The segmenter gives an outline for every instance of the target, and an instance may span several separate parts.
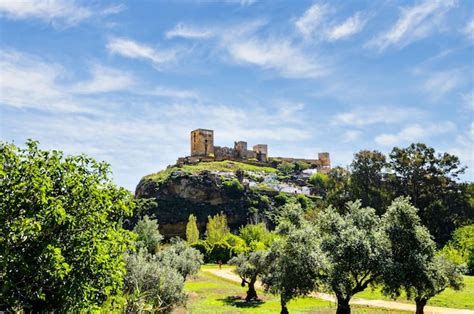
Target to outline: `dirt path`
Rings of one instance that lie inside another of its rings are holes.
[[[350,304],[390,309],[397,310],[403,310],[415,312],[415,305],[413,304],[392,301],[359,299],[355,298],[350,301]],[[474,314],[474,311],[470,310],[459,309],[429,306],[425,306],[425,313],[430,314]],[[209,273],[228,280],[241,283],[240,277],[234,273],[232,268],[224,268],[222,269],[204,269],[201,271]],[[336,303],[336,299],[333,295],[321,293],[313,293],[311,296]],[[255,287],[258,289],[262,289],[262,285],[258,282]]]

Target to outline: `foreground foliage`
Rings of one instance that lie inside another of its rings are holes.
[[[98,307],[109,298],[121,295],[125,272],[124,253],[130,246],[134,235],[121,228],[121,220],[132,213],[133,205],[132,197],[125,189],[115,186],[110,179],[110,166],[105,163],[99,163],[85,155],[64,157],[61,151],[40,151],[37,142],[28,141],[26,149],[21,149],[12,144],[0,143],[0,310],[53,311],[77,310]]]

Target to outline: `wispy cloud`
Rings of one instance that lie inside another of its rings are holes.
[[[156,96],[161,97],[173,98],[178,99],[198,99],[200,98],[199,94],[195,91],[191,90],[172,88],[173,87],[160,86],[156,86],[156,87],[145,91],[144,94]]]
[[[461,69],[452,69],[454,70],[441,71],[430,73],[428,79],[423,83],[422,89],[431,96],[433,100],[437,100],[457,88],[465,82],[465,75]]]
[[[414,124],[406,127],[402,129],[398,132],[393,134],[388,133],[384,133],[379,135],[375,137],[374,141],[378,144],[382,146],[391,146],[409,143],[428,139],[433,136],[448,133],[453,131],[457,128],[454,123],[448,121],[448,122],[426,125]]]
[[[80,5],[75,1],[55,0],[50,1],[32,0],[22,0],[18,1],[0,0],[0,14],[1,14],[11,19],[22,19],[35,18],[58,25],[65,26],[72,26],[77,24],[84,20],[97,16],[105,16],[119,13],[124,9],[124,5],[117,5],[102,7],[95,7]]]
[[[415,41],[426,37],[435,31],[442,23],[443,18],[446,12],[457,5],[456,0],[425,0],[423,2],[410,7],[401,8],[401,13],[397,21],[393,27],[387,31],[380,34],[367,43],[367,47],[375,48],[381,51],[391,46],[403,47]]]
[[[315,78],[327,74],[327,68],[320,62],[313,57],[309,57],[301,50],[291,42],[287,40],[279,38],[264,39],[256,38],[240,38],[230,42],[226,42],[226,48],[230,56],[237,62],[242,63],[254,64],[266,69],[273,69],[279,72],[282,76],[290,78]]]
[[[471,18],[466,24],[464,28],[462,29],[462,33],[464,33],[468,39],[474,39],[474,18]]]
[[[342,138],[343,138],[343,142],[348,143],[355,141],[355,140],[359,139],[362,134],[362,132],[358,130],[349,130],[344,132]]]
[[[177,53],[175,50],[159,50],[145,44],[139,43],[133,40],[125,38],[113,38],[108,41],[107,45],[107,49],[112,53],[120,55],[126,57],[134,59],[138,59],[150,61],[157,69],[161,69],[163,65],[176,59]]]
[[[75,83],[69,90],[74,93],[85,94],[103,93],[115,91],[122,91],[131,88],[135,83],[135,78],[130,73],[111,68],[105,67],[98,64],[94,64],[91,69],[91,73],[92,77],[88,80]]]
[[[373,108],[365,106],[363,107],[355,107],[349,111],[339,113],[334,117],[333,124],[357,127],[362,127],[377,124],[389,124],[400,123],[412,119],[419,119],[424,114],[416,108],[403,107],[381,106]]]
[[[295,26],[303,36],[307,38],[311,37],[318,27],[322,24],[330,10],[329,5],[315,3],[306,10],[302,16],[295,21]]]
[[[183,24],[184,23],[179,23],[172,29],[171,29],[165,33],[166,38],[172,38],[177,37],[193,39],[199,39],[211,37],[213,34],[211,30],[209,29],[199,28]]]
[[[367,19],[363,17],[362,13],[359,12],[348,18],[343,22],[331,28],[327,31],[326,36],[329,41],[334,41],[344,39],[349,37],[360,32],[364,27]]]

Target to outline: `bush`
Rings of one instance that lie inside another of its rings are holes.
[[[158,230],[159,226],[157,221],[149,218],[148,216],[144,216],[144,218],[138,221],[136,225],[133,230],[137,235],[136,243],[137,249],[143,248],[147,250],[151,254],[155,253],[157,248],[163,239],[163,237]]]
[[[230,198],[234,198],[235,199],[240,197],[243,195],[244,189],[243,185],[236,179],[231,179],[233,180],[225,181],[223,183],[224,191]]]
[[[292,163],[289,163],[285,161],[282,161],[277,167],[277,168],[282,175],[286,176],[292,173],[295,167],[296,166]]]
[[[301,206],[303,210],[305,210],[309,208],[313,205],[312,201],[306,196],[303,194],[298,194],[296,199],[297,201]]]
[[[243,239],[238,236],[233,234],[229,234],[226,238],[225,241],[232,249],[232,256],[238,255],[240,253],[246,252],[248,251],[248,247],[246,243]]]
[[[275,204],[278,206],[282,206],[288,203],[290,199],[290,197],[288,197],[286,193],[280,192],[279,194],[274,197]]]
[[[316,188],[322,190],[327,188],[327,184],[329,180],[329,178],[326,174],[320,173],[314,173],[309,177],[308,182]]]
[[[218,242],[214,243],[209,251],[208,251],[206,260],[209,262],[217,263],[220,261],[224,263],[226,263],[233,255],[233,249],[227,242],[223,241],[222,242]]]

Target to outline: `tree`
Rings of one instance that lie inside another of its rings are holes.
[[[385,255],[385,242],[380,227],[380,219],[376,214],[374,209],[367,207],[362,207],[360,201],[347,203],[345,214],[341,214],[330,206],[320,214],[318,224],[322,237],[321,247],[328,259],[328,266],[324,282],[337,296],[337,314],[350,313],[349,301],[353,295],[364,290],[380,277]]]
[[[172,244],[157,252],[156,258],[162,265],[167,267],[176,269],[181,275],[185,280],[188,276],[197,274],[200,268],[203,263],[203,255],[197,250],[189,246],[185,241],[178,238],[173,238],[171,241]]]
[[[177,304],[183,304],[186,300],[186,294],[184,290],[184,278],[177,270],[168,264],[164,264],[144,249],[140,249],[137,253],[129,253],[125,255],[127,273],[125,277],[124,288],[127,298],[127,304],[124,312],[170,312]]]
[[[446,243],[451,233],[456,227],[474,221],[474,210],[469,201],[467,186],[458,183],[459,176],[466,170],[460,164],[458,157],[446,153],[442,154],[436,154],[434,149],[423,144],[412,144],[406,148],[394,148],[391,153],[389,165],[392,172],[390,179],[390,185],[393,192],[393,198],[397,196],[409,196],[413,205],[419,209],[418,213],[423,223],[434,237],[438,244]]]
[[[246,298],[247,302],[258,299],[257,293],[255,288],[255,284],[259,276],[265,271],[267,266],[266,259],[267,251],[255,251],[257,252],[242,253],[228,261],[230,265],[231,264],[236,265],[236,271],[242,280],[241,284],[243,288],[246,284],[248,287]]]
[[[40,150],[36,141],[28,140],[24,150],[12,144],[0,143],[0,279],[0,310],[20,310],[36,312],[51,311],[63,312],[97,308],[105,301],[121,294],[125,274],[124,253],[132,244],[134,234],[121,228],[124,217],[131,216],[134,207],[133,196],[127,191],[114,185],[110,178],[110,166],[104,162],[100,163],[85,155],[64,157],[62,152]]]
[[[212,217],[208,215],[208,222],[206,226],[206,238],[209,244],[213,244],[217,242],[223,241],[230,232],[225,214],[221,213]]]
[[[318,235],[312,227],[305,226],[301,228],[290,228],[288,235],[276,239],[272,244],[266,259],[267,268],[262,277],[262,282],[266,290],[276,294],[280,294],[281,310],[282,314],[288,313],[287,304],[290,300],[297,297],[306,295],[318,287],[326,265],[325,259],[319,245]]]
[[[344,210],[346,202],[351,201],[352,197],[350,193],[350,172],[342,167],[335,167],[330,170],[327,175],[328,179],[326,185],[327,189],[326,200],[327,205],[331,205],[338,209]]]
[[[199,239],[199,231],[197,225],[197,220],[196,218],[192,213],[189,217],[188,222],[186,226],[186,239],[189,244],[195,243],[200,240]]]
[[[258,224],[250,224],[243,226],[239,228],[239,234],[241,238],[245,241],[247,246],[253,251],[256,251],[258,247],[264,248],[269,246],[273,238],[272,234],[268,231],[264,223],[260,223]]]
[[[147,250],[149,254],[154,254],[158,246],[161,242],[163,238],[159,231],[159,226],[157,220],[153,220],[149,218],[146,214],[143,219],[139,220],[133,230],[137,235],[136,243],[137,249],[143,248]]]
[[[426,227],[422,226],[415,207],[410,203],[408,198],[401,197],[394,200],[383,217],[383,226],[385,235],[388,241],[389,254],[383,269],[383,293],[397,298],[403,289],[406,293],[407,297],[416,300],[416,314],[422,314],[427,301],[447,288],[460,289],[462,285],[462,269],[440,255],[436,255],[435,243]]]
[[[295,165],[295,164],[284,161],[282,161],[277,167],[277,168],[281,174],[285,176],[289,175],[294,171]]]
[[[362,206],[366,206],[374,208],[378,214],[382,214],[388,204],[388,196],[387,185],[384,172],[387,165],[386,158],[382,153],[375,151],[362,150],[356,154],[350,168],[351,168],[350,182],[352,198],[361,200]]]
[[[447,258],[454,262],[458,264],[467,264],[469,274],[474,274],[474,224],[464,226],[457,229],[452,233],[452,238],[443,249],[442,252]]]

